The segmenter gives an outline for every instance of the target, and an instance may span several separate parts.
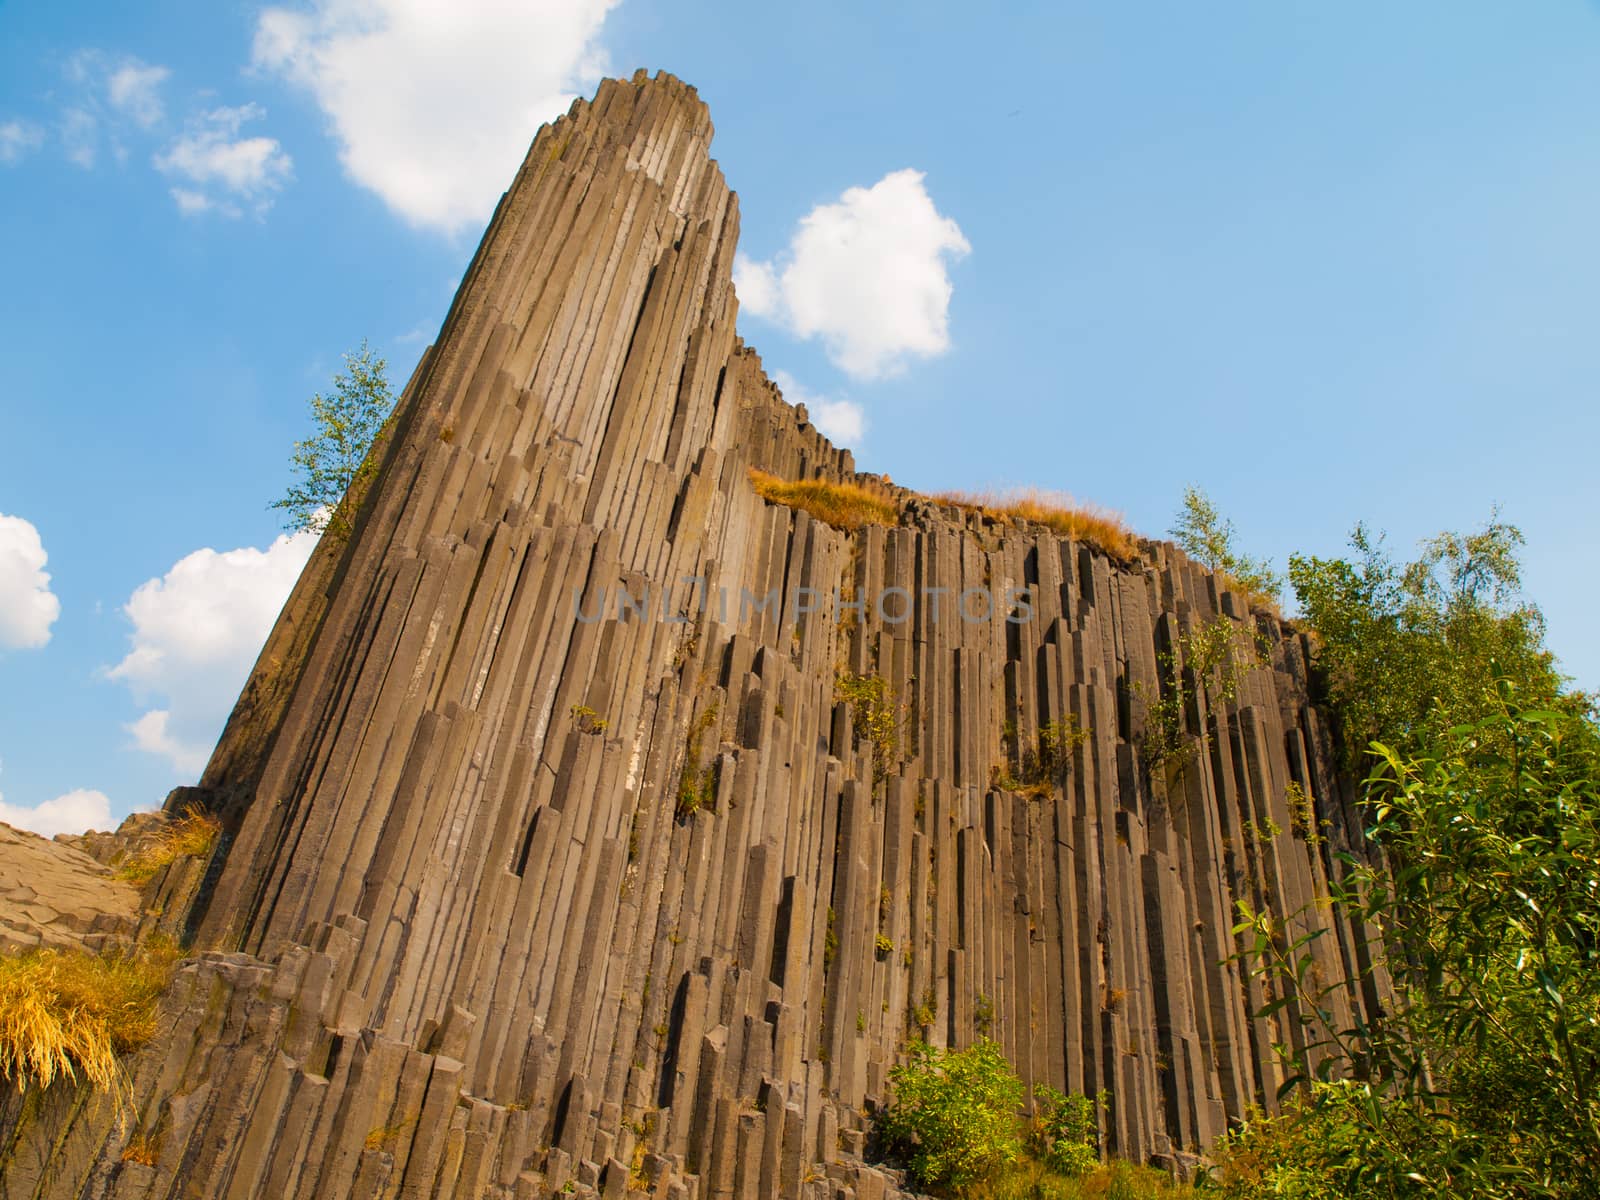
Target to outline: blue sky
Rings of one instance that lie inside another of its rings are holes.
[[[76,4],[0,3],[0,761],[0,816],[50,829],[120,817],[192,778],[306,549],[283,540],[268,503],[283,492],[309,400],[363,336],[388,357],[397,390],[439,322],[492,204],[537,126],[606,73],[663,67],[694,83],[713,108],[717,156],[742,201],[741,332],[840,430],[855,427],[860,465],[925,490],[1040,485],[1121,510],[1141,532],[1165,531],[1187,482],[1206,488],[1255,554],[1338,553],[1357,519],[1384,529],[1403,553],[1432,532],[1481,524],[1495,504],[1527,533],[1526,588],[1548,615],[1551,644],[1581,686],[1600,687],[1600,641],[1585,598],[1596,591],[1600,357],[1600,6],[1582,1],[1067,3],[977,8],[897,2],[795,6],[459,0],[428,15],[396,2]],[[861,269],[827,252],[840,235]]]

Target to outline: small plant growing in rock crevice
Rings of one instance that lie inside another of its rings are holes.
[[[886,681],[879,675],[858,675],[841,671],[835,679],[835,698],[849,704],[854,734],[871,744],[875,783],[881,783],[887,778],[894,761],[899,752],[901,715],[898,704]]]
[[[584,734],[597,735],[604,733],[608,727],[608,721],[589,706],[581,704],[574,704],[571,709],[571,716],[579,732]]]
[[[983,993],[978,993],[975,998],[973,1008],[973,1016],[974,1026],[980,1034],[987,1036],[992,1030],[995,1014],[993,1003],[989,997]]]
[[[1315,848],[1321,845],[1323,838],[1310,796],[1298,781],[1290,781],[1285,788],[1285,804],[1289,814],[1291,833],[1305,841],[1308,847]]]
[[[140,1130],[130,1138],[121,1155],[121,1161],[146,1166],[154,1166],[158,1162],[160,1146],[159,1139],[148,1132]]]
[[[1244,647],[1241,628],[1225,615],[1221,614],[1179,635],[1176,645],[1162,650],[1156,655],[1161,684],[1154,694],[1140,679],[1133,682],[1131,692],[1147,703],[1146,725],[1141,742],[1141,758],[1151,771],[1174,762],[1182,766],[1188,756],[1186,736],[1190,705],[1201,698],[1213,714],[1238,700],[1249,671],[1265,665],[1264,648],[1259,633]],[[1209,746],[1210,730],[1202,730],[1199,734]]]
[[[704,767],[700,766],[702,742],[706,734],[716,723],[719,711],[718,704],[711,704],[705,708],[691,724],[686,738],[685,751],[676,798],[676,814],[681,820],[704,808],[714,807],[719,776],[719,762],[715,759]]]
[[[1037,749],[1030,747],[1022,750],[1018,772],[1014,774],[1006,767],[996,767],[993,772],[993,786],[1034,799],[1042,799],[1064,786],[1072,768],[1076,751],[1089,740],[1090,731],[1079,726],[1076,714],[1068,714],[1041,727]],[[1002,733],[1003,742],[1014,744],[1017,736],[1015,723],[1008,721]]]

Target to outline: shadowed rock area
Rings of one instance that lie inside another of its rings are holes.
[[[282,614],[196,791],[226,830],[208,869],[181,888],[195,954],[164,999],[164,1034],[131,1061],[132,1120],[63,1088],[0,1101],[0,1197],[537,1197],[646,1191],[661,1197],[883,1197],[895,1179],[862,1162],[873,1112],[909,1037],[957,1047],[993,1035],[1025,1078],[1112,1099],[1102,1142],[1115,1154],[1170,1163],[1205,1146],[1253,1101],[1270,1105],[1281,1077],[1269,1045],[1291,1033],[1247,1017],[1264,997],[1227,959],[1234,899],[1306,913],[1360,833],[1322,714],[1308,700],[1306,640],[1163,543],[1124,563],[1041,527],[1011,527],[892,488],[900,524],[846,533],[756,495],[747,474],[871,483],[781,396],[735,333],[737,204],[709,152],[711,121],[691,87],[639,73],[541,129],[383,437],[349,537],[324,537]],[[1145,751],[1165,655],[1219,615],[1261,652],[1227,703],[1209,709],[1203,687],[1181,708],[1174,753],[1155,763]],[[1047,788],[1011,788],[1022,748],[1061,727],[1088,731]],[[874,744],[837,691],[840,678],[882,680],[894,734]],[[1314,943],[1325,979],[1347,978],[1366,955],[1363,931],[1341,925]],[[1009,602],[982,621],[960,619],[957,596],[1027,596],[1028,620]],[[1094,447],[1062,445],[1063,476]]]

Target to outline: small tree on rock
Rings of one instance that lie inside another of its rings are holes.
[[[375,355],[364,339],[357,351],[344,355],[346,370],[335,375],[332,395],[315,394],[310,402],[316,430],[310,438],[297,442],[291,459],[295,477],[284,496],[270,506],[286,511],[285,527],[291,531],[333,532],[337,536],[347,536],[356,506],[376,467],[368,453],[395,404],[386,377],[386,360]]]
[[[1184,491],[1182,508],[1174,525],[1169,532],[1183,550],[1209,570],[1226,575],[1245,591],[1264,598],[1277,598],[1283,582],[1265,560],[1252,558],[1239,552],[1235,544],[1235,529],[1232,521],[1223,516],[1202,490],[1189,485]]]

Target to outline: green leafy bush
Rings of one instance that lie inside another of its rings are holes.
[[[1596,1194],[1583,1181],[1600,1177],[1600,728],[1573,711],[1523,707],[1510,680],[1501,680],[1490,716],[1440,732],[1407,754],[1383,745],[1365,799],[1386,857],[1376,865],[1355,862],[1333,899],[1349,918],[1383,931],[1396,994],[1383,1022],[1340,1027],[1333,998],[1337,985],[1316,986],[1311,944],[1321,931],[1289,940],[1282,922],[1241,905],[1245,958],[1276,996],[1260,1013],[1300,1024],[1302,1052],[1283,1052],[1297,1081],[1311,1082],[1308,1101],[1288,1117],[1250,1122],[1228,1150],[1256,1162],[1256,1170],[1224,1173],[1230,1196],[1284,1195],[1359,1197],[1440,1196],[1576,1198]],[[1302,1176],[1337,1181],[1333,1191],[1291,1190],[1285,1182]]]
[[[1045,1084],[1037,1084],[1032,1088],[1038,1110],[1028,1129],[1029,1149],[1051,1170],[1069,1178],[1080,1178],[1099,1166],[1098,1135],[1095,1109],[1107,1101],[1104,1092],[1095,1100],[1078,1094],[1067,1095]]]
[[[1351,536],[1352,559],[1291,556],[1289,577],[1315,638],[1314,662],[1340,723],[1349,763],[1360,768],[1369,742],[1377,740],[1404,751],[1415,748],[1424,736],[1489,714],[1493,694],[1488,685],[1498,675],[1515,681],[1525,702],[1554,703],[1563,691],[1563,680],[1543,643],[1544,623],[1537,607],[1521,599],[1518,551],[1525,539],[1517,527],[1492,519],[1481,531],[1467,535],[1445,533],[1423,543],[1421,556],[1410,564],[1397,563],[1377,537],[1358,524]],[[1575,694],[1560,701],[1568,707],[1584,707],[1588,698]]]
[[[948,1190],[961,1189],[988,1177],[1023,1153],[1018,1116],[1025,1089],[997,1043],[984,1038],[964,1051],[942,1050],[917,1041],[910,1046],[910,1061],[891,1070],[894,1099],[883,1115],[880,1130],[886,1141],[903,1155],[913,1178],[921,1187]]]

